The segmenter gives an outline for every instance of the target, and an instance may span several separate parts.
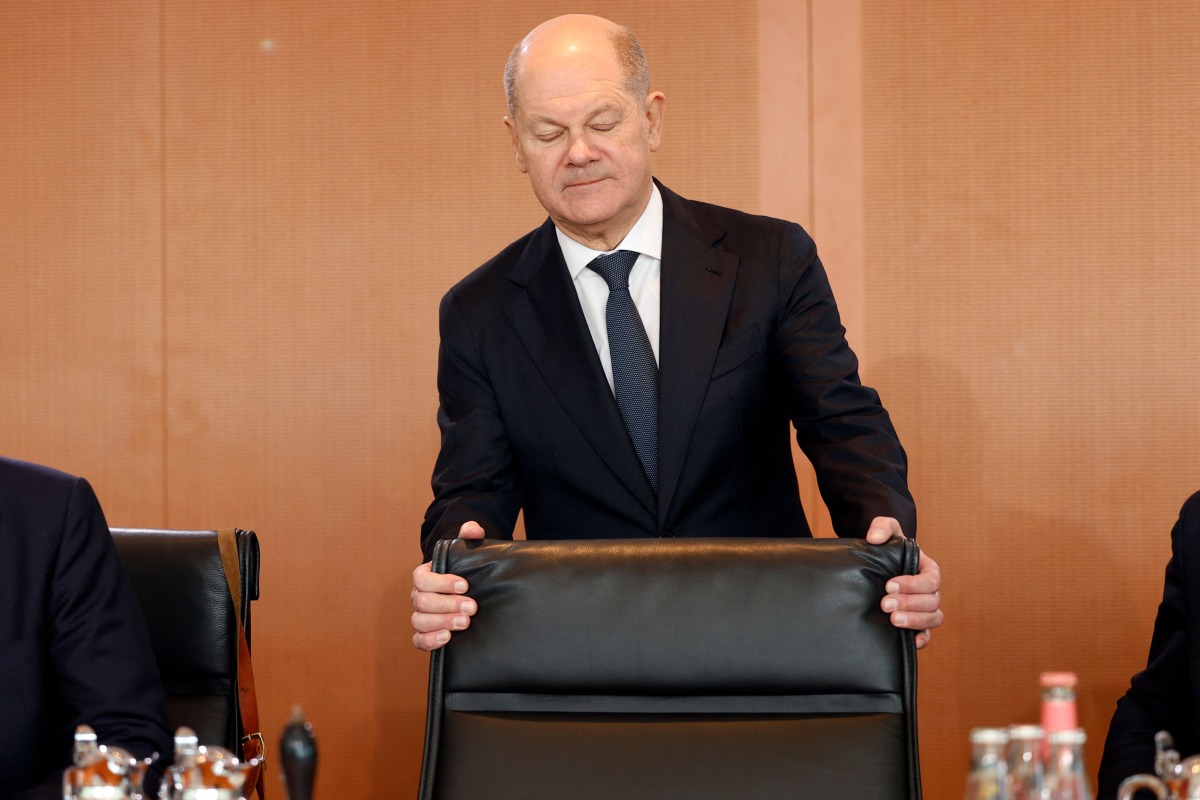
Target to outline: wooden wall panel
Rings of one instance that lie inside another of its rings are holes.
[[[925,0],[915,3],[863,2],[868,368],[879,380],[911,455],[924,544],[944,567],[947,625],[921,660],[923,754],[928,797],[956,797],[966,773],[969,728],[1037,719],[1039,671],[1070,668],[1080,674],[1080,707],[1093,773],[1115,702],[1144,661],[1169,549],[1168,534],[1180,504],[1200,483],[1200,438],[1197,300],[1200,295],[1200,160],[1194,139],[1200,120],[1200,7],[1190,2],[982,3]]]
[[[812,110],[812,3],[792,0],[759,0],[757,42],[758,64],[758,84],[759,194],[756,212],[798,222],[811,232],[814,188]],[[816,536],[832,536],[832,526],[827,510],[821,501],[814,471],[793,439],[791,446],[797,469],[801,497],[810,529]],[[823,259],[832,254],[822,245],[819,251]]]
[[[322,791],[373,798],[415,784],[424,714],[425,659],[408,645],[408,586],[436,443],[434,377],[436,301],[456,279],[543,218],[507,147],[498,72],[512,42],[559,8],[546,0],[504,9],[471,3],[137,2],[76,2],[49,7],[8,3],[0,8],[0,123],[6,179],[0,186],[2,269],[0,360],[6,384],[0,424],[5,453],[53,464],[92,477],[114,523],[188,526],[239,523],[263,534],[264,572],[255,643],[270,748],[292,702],[304,704],[322,737]],[[968,728],[1035,716],[1037,671],[1076,668],[1093,770],[1112,704],[1144,657],[1176,507],[1196,485],[1200,427],[1194,407],[1200,165],[1190,144],[1199,125],[1195,4],[952,3],[684,3],[606,2],[596,9],[636,28],[669,100],[665,143],[655,170],[672,187],[691,196],[796,218],[815,232],[868,380],[879,387],[910,452],[925,545],[944,566],[948,623],[921,658],[922,738],[928,796],[955,796],[965,773]]]
[[[809,124],[811,192],[811,218],[808,229],[816,242],[836,299],[847,339],[860,361],[860,377],[866,385],[875,386],[875,378],[866,367],[869,347],[865,323],[865,266],[863,248],[862,47],[861,42],[861,9],[858,0],[810,0],[810,49],[808,72],[810,87],[810,113]],[[805,499],[816,522],[814,533],[819,536],[835,536],[827,508],[821,502],[813,476],[813,500]],[[798,455],[798,470],[812,472],[809,463]]]
[[[108,4],[1,4],[0,9],[0,238],[0,369],[4,388],[0,401],[0,453],[86,475],[93,482],[112,521],[160,516],[163,506],[163,476],[160,234],[160,89],[157,2],[123,0]]]

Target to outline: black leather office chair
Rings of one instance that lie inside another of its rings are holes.
[[[112,528],[111,532],[142,606],[167,694],[169,724],[173,730],[184,724],[195,730],[201,743],[226,747],[241,757],[243,732],[238,684],[239,645],[234,603],[222,564],[217,531],[197,531]],[[236,550],[240,576],[240,607],[236,609],[249,644],[251,629],[250,603],[259,597],[259,545],[254,531],[235,530]]]
[[[916,660],[913,633],[895,630],[879,607],[887,578],[916,571],[918,550],[909,540],[873,547],[859,540],[733,539],[514,542],[447,540],[437,545],[433,569],[466,577],[480,609],[471,625],[431,658],[429,708],[419,800],[602,800],[796,798],[808,800],[918,800],[921,795],[915,711]]]

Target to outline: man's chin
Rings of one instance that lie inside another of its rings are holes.
[[[593,202],[567,204],[562,210],[562,219],[566,222],[577,227],[586,228],[603,225],[613,219],[618,210],[613,203]]]

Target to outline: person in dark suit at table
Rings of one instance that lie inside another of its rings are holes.
[[[1172,735],[1181,757],[1200,754],[1200,638],[1197,633],[1200,622],[1200,491],[1185,502],[1171,533],[1171,557],[1166,567],[1163,594],[1154,626],[1146,668],[1132,677],[1128,691],[1119,699],[1109,727],[1099,771],[1098,798],[1108,800],[1115,798],[1121,781],[1133,774],[1154,774],[1155,748],[1154,735],[1164,729]]]
[[[651,88],[643,49],[629,30],[597,16],[569,15],[542,23],[513,50],[505,69],[509,132],[519,168],[550,217],[452,288],[441,303],[438,381],[442,443],[433,478],[434,497],[421,530],[426,558],[441,538],[511,537],[520,510],[528,538],[810,536],[792,459],[789,423],[814,467],[837,534],[879,542],[916,529],[915,505],[908,489],[906,456],[876,392],[861,385],[827,279],[811,238],[797,225],[682,198],[651,177],[651,154],[661,142],[665,97]],[[441,647],[478,609],[460,578],[432,573],[428,561],[413,572],[414,644],[423,650]],[[882,606],[897,626],[915,629],[921,647],[941,620],[938,566],[923,554],[918,575],[891,579]]]
[[[71,763],[74,730],[79,723],[92,726],[100,744],[122,747],[141,759],[156,752],[169,759],[171,742],[167,729],[165,697],[142,612],[116,550],[98,500],[86,480],[37,465],[0,457],[0,797],[34,800],[62,797],[62,771]]]

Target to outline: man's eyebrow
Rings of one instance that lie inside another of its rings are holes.
[[[528,119],[529,125],[548,125],[558,127],[564,127],[559,122],[552,118],[539,115],[530,115]]]
[[[529,125],[547,125],[555,127],[563,128],[570,127],[554,118],[536,114],[530,114],[527,119]],[[620,113],[620,106],[615,103],[607,102],[591,111],[585,118],[585,122],[590,122],[602,114],[615,111]]]

